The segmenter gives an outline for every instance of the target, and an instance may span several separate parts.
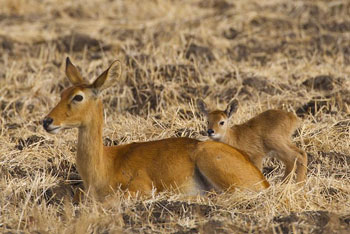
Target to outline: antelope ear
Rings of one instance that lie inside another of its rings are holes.
[[[198,108],[200,112],[201,112],[206,115],[208,115],[207,105],[205,103],[202,99],[197,99],[196,102]]]
[[[72,64],[68,56],[66,59],[66,75],[71,83],[74,85],[80,84],[84,83],[84,80],[77,68]]]
[[[102,73],[91,85],[93,88],[102,90],[104,84],[107,79],[110,79],[110,77],[114,77],[118,78],[120,77],[122,72],[121,65],[120,61],[116,60],[109,66],[109,68]]]
[[[238,101],[239,100],[235,99],[231,101],[228,105],[225,111],[226,114],[229,119],[232,115],[232,114],[236,112],[238,108]]]

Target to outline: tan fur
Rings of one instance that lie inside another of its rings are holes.
[[[158,191],[163,191],[167,189],[176,189],[181,192],[190,195],[200,194],[211,189],[221,191],[229,189],[233,190],[238,187],[253,190],[260,190],[270,186],[262,174],[250,161],[248,157],[232,147],[222,143],[214,142],[201,142],[197,140],[188,138],[173,138],[141,143],[134,143],[110,147],[104,146],[102,140],[103,111],[102,102],[96,95],[97,91],[101,89],[104,81],[108,79],[112,69],[120,74],[120,62],[115,62],[92,84],[85,83],[75,67],[67,60],[67,67],[66,72],[69,79],[76,85],[63,91],[60,101],[44,120],[44,127],[48,132],[56,133],[61,129],[79,127],[77,158],[76,161],[78,170],[84,182],[85,188],[98,198],[102,198],[118,188],[127,189],[133,194],[140,192],[141,194],[148,193],[154,188]],[[83,96],[83,101],[73,101],[77,94]]]
[[[242,124],[235,125],[230,128],[228,123],[232,114],[236,111],[238,103],[236,100],[230,103],[225,111],[217,110],[208,112],[205,103],[201,100],[197,100],[197,104],[199,108],[207,117],[208,123],[207,128],[209,136],[214,140],[228,144],[247,153],[254,164],[262,171],[262,159],[267,155],[275,156],[282,161],[286,166],[284,180],[292,171],[296,160],[296,168],[297,182],[305,181],[307,170],[307,156],[305,152],[294,145],[291,140],[291,136],[300,124],[300,120],[292,113],[281,110],[268,110],[258,115]],[[272,152],[274,154],[268,154]]]

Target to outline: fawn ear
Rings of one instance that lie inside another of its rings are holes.
[[[207,105],[205,103],[202,99],[197,99],[196,101],[197,107],[199,110],[201,112],[206,115],[208,115]]]
[[[111,78],[109,77],[114,77],[118,78],[120,77],[122,72],[121,69],[121,65],[120,61],[116,60],[109,66],[110,67],[106,70],[98,77],[96,79],[91,85],[93,88],[102,90],[106,80],[109,79]],[[106,85],[105,86],[106,88]]]
[[[238,108],[238,103],[237,99],[235,99],[231,101],[228,105],[225,111],[226,114],[229,119],[232,115],[232,114],[236,112]]]
[[[80,84],[84,83],[84,80],[77,68],[72,64],[68,56],[66,59],[66,75],[71,83],[74,85]]]

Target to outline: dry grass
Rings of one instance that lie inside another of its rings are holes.
[[[0,0],[0,150],[0,232],[80,233],[155,232],[202,233],[262,232],[271,233],[317,233],[346,232],[350,227],[350,140],[350,78],[350,3],[343,1],[291,1],[287,0],[211,1],[124,1]],[[64,75],[64,60],[67,55],[80,67],[83,75],[91,80],[116,57],[125,63],[122,79],[116,80],[104,94],[105,118],[104,138],[106,144],[117,144],[179,136],[188,136],[204,140],[203,131],[204,122],[193,105],[194,98],[203,97],[209,103],[223,107],[233,96],[239,99],[240,107],[233,121],[239,123],[268,108],[281,108],[294,111],[303,117],[303,124],[294,139],[309,155],[309,170],[306,185],[300,188],[292,184],[281,185],[280,181],[283,171],[282,164],[275,160],[266,160],[264,172],[273,186],[262,193],[213,194],[206,197],[188,198],[173,194],[157,194],[144,199],[122,197],[118,191],[107,203],[101,204],[88,199],[79,204],[73,204],[73,193],[82,186],[74,164],[77,130],[70,130],[55,136],[47,134],[41,127],[40,121],[56,103],[63,88],[69,85]]]

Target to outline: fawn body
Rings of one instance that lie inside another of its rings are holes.
[[[248,157],[232,147],[222,143],[214,142],[203,142],[188,138],[172,138],[155,141],[135,143],[108,147],[103,145],[102,138],[103,112],[102,102],[99,98],[99,92],[103,87],[104,82],[114,74],[121,75],[121,65],[117,60],[91,84],[86,83],[74,66],[67,57],[66,74],[73,86],[62,92],[60,101],[43,121],[44,129],[50,133],[57,133],[63,129],[77,127],[79,131],[76,163],[78,171],[84,183],[84,187],[89,190],[92,195],[100,199],[111,193],[115,188],[128,189],[131,194],[139,193],[143,194],[151,192],[153,187],[159,192],[172,188],[189,195],[200,194],[212,189],[220,191],[229,189],[233,190],[238,187],[253,190],[260,190],[270,186],[262,174],[250,161]]]
[[[283,180],[291,173],[296,162],[296,168],[297,182],[301,182],[306,179],[307,167],[307,156],[305,152],[297,147],[291,140],[291,136],[300,124],[300,121],[293,113],[282,110],[268,110],[258,115],[243,123],[229,127],[228,123],[233,113],[237,111],[238,105],[237,100],[233,100],[227,107],[225,111],[217,110],[209,112],[205,103],[198,98],[197,105],[200,111],[206,115],[208,121],[207,130],[209,137],[215,141],[223,142],[243,151],[248,154],[252,162],[262,171],[262,159],[267,155],[275,156],[284,163],[286,168]]]

